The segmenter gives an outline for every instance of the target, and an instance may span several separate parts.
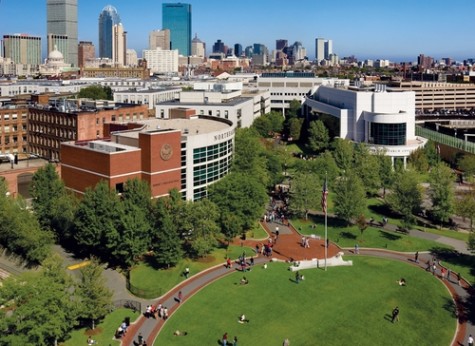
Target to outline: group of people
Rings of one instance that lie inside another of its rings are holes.
[[[309,238],[304,236],[301,239],[301,246],[305,248],[310,248],[309,242]]]
[[[156,319],[161,318],[165,320],[168,318],[168,308],[160,303],[155,307],[152,305],[148,305],[145,310],[144,315],[146,318],[152,317]],[[180,292],[178,296],[181,296]]]
[[[238,346],[238,340],[237,336],[234,337],[232,341],[228,341],[228,334],[226,331],[223,335],[221,344],[223,345],[221,346]]]

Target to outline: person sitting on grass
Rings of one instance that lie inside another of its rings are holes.
[[[240,281],[240,284],[243,285],[245,285],[249,283],[248,279],[247,279],[244,275]]]
[[[403,278],[401,278],[398,282],[399,285],[402,286],[406,286],[406,280]]]
[[[238,322],[242,324],[246,323],[250,323],[249,322],[248,318],[247,320],[244,314],[242,314],[239,318]]]
[[[174,333],[174,336],[186,336],[188,333],[186,331],[182,332],[178,330],[177,329]]]

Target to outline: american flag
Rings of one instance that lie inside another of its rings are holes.
[[[322,196],[321,203],[322,209],[325,214],[327,213],[327,197],[328,193],[327,184],[327,179],[325,179],[322,189]]]

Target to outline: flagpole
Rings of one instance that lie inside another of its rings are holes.
[[[325,211],[325,245],[324,243],[325,249],[325,272],[327,269],[327,256],[328,248],[327,231],[327,210],[328,208],[326,206],[324,213]],[[327,184],[327,174],[326,172],[325,179],[325,185],[328,185]],[[326,186],[326,193],[328,193],[328,187]]]

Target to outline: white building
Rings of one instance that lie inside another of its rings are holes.
[[[160,48],[163,50],[169,50],[170,48],[170,31],[169,29],[166,29],[162,30],[153,30],[149,35],[149,50],[155,50],[156,48]]]
[[[421,137],[415,136],[415,92],[387,92],[384,86],[380,85],[372,88],[320,86],[312,95],[306,98],[304,103],[307,112],[322,113],[338,118],[340,122],[340,137],[351,141],[368,143],[373,151],[382,150],[394,161],[395,158],[402,158],[405,166],[407,159],[412,151],[424,146],[427,140]]]
[[[341,80],[329,78],[319,78],[312,73],[304,72],[286,72],[282,73],[264,73],[257,78],[257,87],[261,90],[266,90],[270,92],[271,109],[277,111],[281,111],[284,115],[286,110],[290,107],[290,103],[294,100],[297,100],[303,102],[307,94],[312,93],[315,88],[321,85],[329,85],[340,84],[349,85],[349,80]]]
[[[156,105],[156,118],[169,119],[171,110],[178,107],[183,108],[194,109],[197,115],[210,116],[229,120],[234,123],[238,127],[250,127],[255,119],[260,116],[270,112],[270,95],[268,91],[252,90],[243,90],[242,83],[236,82],[232,83],[220,82],[195,82],[193,90],[180,91],[179,100],[164,102]]]
[[[137,52],[133,49],[127,49],[126,52],[126,66],[133,67],[137,67],[138,65],[138,59]]]
[[[125,65],[126,59],[126,36],[127,32],[124,29],[121,23],[113,25],[112,49],[112,60],[115,66],[121,67]]]
[[[147,60],[147,64],[150,69],[151,73],[163,74],[172,73],[178,73],[178,50],[164,50],[157,47],[156,49],[152,50],[143,50],[142,57]]]
[[[114,94],[114,101],[120,103],[144,104],[148,105],[149,109],[154,109],[157,104],[164,102],[179,99],[179,95],[182,89],[178,87],[171,88],[139,89],[134,89],[115,91]]]

